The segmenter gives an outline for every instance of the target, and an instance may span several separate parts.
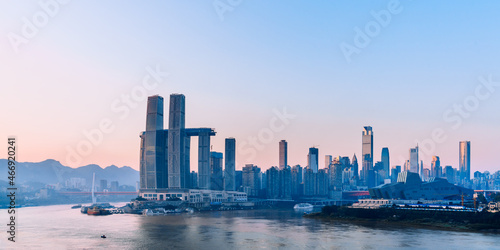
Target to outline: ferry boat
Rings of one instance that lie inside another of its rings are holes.
[[[88,209],[87,212],[88,215],[107,215],[111,214],[111,212],[105,209],[98,206],[94,206],[94,207]]]
[[[312,211],[314,207],[314,206],[308,203],[299,203],[294,206],[294,210],[299,211]]]

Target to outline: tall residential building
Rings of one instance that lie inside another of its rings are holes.
[[[440,160],[439,156],[433,156],[432,159],[431,166],[431,170],[430,177],[441,177],[441,173],[440,168],[441,168],[440,164]]]
[[[414,148],[410,148],[409,153],[409,171],[415,173],[419,174],[419,152],[418,145]]]
[[[236,143],[234,138],[226,138],[225,141],[225,157],[224,178],[224,190],[229,191],[234,191],[236,190],[235,181],[235,159]]]
[[[373,169],[373,134],[372,127],[370,126],[365,126],[362,135],[362,176],[361,176],[364,181],[366,186],[368,178],[369,172],[369,171]]]
[[[303,176],[303,170],[301,166],[300,165],[296,165],[291,168],[292,185],[292,196],[296,197],[297,196],[301,195],[303,193],[303,189],[302,191],[301,187]]]
[[[266,180],[265,180],[267,184],[267,198],[270,199],[275,199],[279,198],[279,187],[280,189],[279,180],[279,169],[276,167],[272,167],[267,170],[266,171]]]
[[[328,195],[329,187],[329,177],[327,171],[327,169],[320,169],[316,175],[316,184],[317,186],[316,191],[318,196],[326,196]]]
[[[279,170],[279,197],[283,199],[291,199],[292,195],[292,179],[291,168],[287,167],[284,168]]]
[[[390,175],[390,165],[389,150],[387,147],[383,147],[385,148],[382,148],[381,159],[381,161],[383,165],[384,175],[384,179],[388,179]]]
[[[279,143],[279,169],[283,169],[287,167],[288,166],[287,161],[287,144],[286,140],[281,140]]]
[[[223,190],[223,174],[222,170],[223,154],[219,152],[211,152],[210,159],[210,190]]]
[[[466,182],[470,181],[470,174],[471,170],[470,165],[470,141],[460,141],[459,146],[459,161],[460,181],[462,182]]]
[[[331,162],[332,164],[332,159],[333,159],[331,155],[325,155],[325,164],[324,168],[327,169],[331,168],[330,167]]]
[[[185,131],[185,97],[181,94],[172,94],[170,97],[169,121],[168,136],[168,188],[184,188],[189,187],[189,177],[190,171],[189,166],[186,166],[186,143],[190,143],[186,140]]]
[[[312,147],[310,149],[309,147],[308,162],[308,166],[312,171],[313,173],[317,173],[318,171],[318,158],[319,160],[318,153],[318,148]]]
[[[168,134],[163,129],[163,98],[157,95],[148,97],[147,106],[146,127],[146,131],[141,133],[140,156],[140,189],[149,189],[168,188],[168,168],[167,162],[168,156],[167,147],[167,143]]]
[[[308,167],[307,166],[304,170],[303,195],[308,196],[313,196],[317,194],[317,177],[316,179],[317,174],[313,172],[313,170]]]
[[[340,159],[336,157],[333,161],[331,165],[329,173],[330,173],[329,179],[330,185],[330,190],[335,191],[342,191],[342,186],[343,182],[342,177],[344,165],[340,162]]]
[[[252,164],[247,164],[243,167],[242,174],[242,183],[243,191],[247,193],[250,196],[254,196],[254,197],[258,196],[261,189],[261,177],[262,179],[261,169],[256,166]]]

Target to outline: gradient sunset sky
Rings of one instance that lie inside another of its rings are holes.
[[[320,168],[324,168],[324,155],[358,156],[360,161],[362,126],[372,126],[374,133],[374,160],[379,161],[382,147],[389,147],[392,165],[401,165],[408,157],[408,150],[419,142],[423,148],[437,130],[443,139],[421,156],[426,166],[430,165],[432,155],[440,155],[441,165],[458,167],[459,140],[471,140],[471,171],[499,171],[498,154],[500,150],[500,18],[498,1],[385,1],[225,1],[73,1],[50,8],[49,14],[37,1],[4,1],[0,2],[0,91],[1,109],[0,137],[17,136],[19,161],[35,162],[53,158],[72,168],[89,164],[127,166],[139,169],[139,133],[145,129],[147,96],[158,94],[164,97],[167,111],[169,94],[182,92],[186,97],[186,127],[213,127],[218,135],[212,138],[213,150],[223,152],[225,137],[234,137],[237,141],[237,170],[247,163],[253,163],[264,169],[278,165],[278,141],[288,140],[288,164],[306,166],[308,148],[315,145],[320,149]],[[98,129],[102,120],[112,123],[100,142],[92,144],[90,151],[78,161],[68,160],[69,150],[75,150],[86,138],[84,132]],[[355,46],[359,28],[369,38],[348,61],[341,48],[346,45]],[[145,89],[141,82],[154,70],[165,72],[156,87]],[[274,132],[270,125],[284,109],[295,117]],[[191,170],[197,170],[197,138],[192,139]],[[27,22],[40,24],[36,31],[22,35]],[[391,13],[383,24],[375,17],[381,13]],[[251,146],[249,137],[255,137],[260,146]],[[456,105],[466,105],[461,114],[454,110]],[[12,37],[26,39],[16,46]],[[122,99],[124,95],[133,96],[129,102]],[[226,12],[217,11],[217,7],[226,7]],[[489,89],[482,83],[490,81]]]

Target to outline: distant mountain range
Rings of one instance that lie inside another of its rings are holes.
[[[119,167],[112,165],[105,168],[104,169],[97,165],[93,164],[75,168],[64,166],[59,162],[55,160],[50,159],[40,162],[18,162],[16,165],[16,183],[21,184],[32,182],[51,184],[64,183],[71,178],[85,178],[88,186],[92,186],[92,179],[93,173],[95,173],[96,179],[96,186],[98,186],[99,180],[103,179],[107,180],[108,184],[112,181],[118,181],[120,185],[126,185],[135,186],[137,181],[139,181],[139,171],[133,169],[127,166]],[[7,165],[7,159],[0,159],[0,164],[2,170],[0,172],[0,180],[8,180]]]

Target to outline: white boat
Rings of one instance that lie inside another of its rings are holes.
[[[314,206],[308,203],[299,203],[294,206],[294,210],[299,211],[312,211],[314,207]]]

